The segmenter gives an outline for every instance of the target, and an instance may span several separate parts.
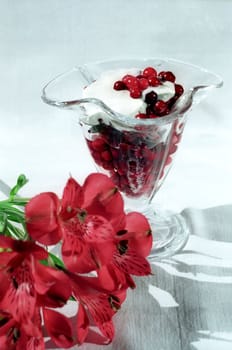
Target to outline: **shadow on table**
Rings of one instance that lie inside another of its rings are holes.
[[[113,343],[107,347],[89,344],[84,344],[80,349],[87,350],[152,350],[156,349],[163,350],[232,350],[232,235],[232,205],[202,210],[186,209],[182,213],[190,225],[192,234],[187,245],[183,251],[171,258],[152,263],[153,275],[145,278],[135,278],[137,286],[135,291],[128,291],[128,297],[120,312],[115,316],[115,328],[116,334]]]
[[[171,259],[162,260],[154,263],[154,276],[150,280],[150,284],[156,289],[149,287],[156,304],[153,311],[156,315],[153,322],[159,321],[159,325],[154,326],[154,331],[158,334],[154,339],[159,339],[155,345],[164,350],[191,350],[196,349],[203,350],[227,350],[232,349],[232,303],[231,299],[232,293],[232,204],[203,210],[187,209],[182,212],[190,226],[192,235],[185,249]],[[168,308],[162,307],[164,300],[171,296],[173,300]],[[168,293],[163,295],[162,291]],[[150,350],[150,346],[145,349]]]

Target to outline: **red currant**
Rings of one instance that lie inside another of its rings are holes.
[[[148,118],[147,114],[143,113],[138,113],[135,117],[138,119],[144,119]]]
[[[154,112],[159,115],[161,116],[162,115],[166,114],[167,109],[168,109],[167,105],[164,101],[160,100],[158,100],[155,104],[153,108]]]
[[[128,87],[128,89],[132,87],[133,87],[133,88],[138,86],[138,83],[137,78],[131,75],[125,75],[122,80],[124,84]]]
[[[136,88],[130,88],[129,92],[130,90],[130,96],[133,98],[140,98],[141,96],[141,92],[138,88],[134,87]]]
[[[153,75],[148,77],[148,81],[149,85],[155,87],[155,86],[159,86],[160,84],[160,80],[155,76]]]
[[[185,89],[181,86],[183,85],[175,84],[175,95],[179,97],[183,94],[184,90]]]
[[[112,156],[110,152],[108,150],[104,150],[106,151],[101,152],[101,158],[106,161],[108,161],[112,160]]]
[[[157,76],[157,71],[152,67],[147,67],[143,70],[142,74],[144,77]]]
[[[169,81],[174,83],[176,79],[175,75],[170,71],[161,71],[158,76],[161,79],[159,80],[165,81]]]
[[[140,78],[138,79],[139,87],[141,90],[145,90],[147,87],[148,89],[149,83],[147,79],[142,77],[143,78]]]
[[[120,90],[124,90],[127,89],[127,88],[124,82],[122,81],[116,81],[114,84],[114,89],[118,91]]]
[[[91,142],[91,148],[96,151],[102,151],[106,149],[107,145],[104,139],[100,137],[98,138],[97,138]]]

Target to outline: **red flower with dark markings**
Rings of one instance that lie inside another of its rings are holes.
[[[70,278],[73,291],[73,295],[79,303],[79,306],[77,316],[77,338],[78,344],[82,344],[88,337],[88,341],[96,343],[96,339],[99,338],[99,334],[94,331],[94,327],[99,329],[103,337],[101,343],[107,344],[112,341],[114,334],[114,326],[112,320],[112,318],[116,312],[120,309],[122,303],[125,299],[126,295],[126,289],[120,290],[115,290],[111,293],[107,288],[107,283],[105,287],[99,281],[98,277],[81,276],[73,273],[67,272]]]
[[[83,273],[89,272],[105,264],[110,260],[115,249],[114,240],[115,230],[119,230],[124,226],[125,220],[125,216],[122,197],[113,183],[107,176],[100,174],[91,174],[86,180],[82,188],[72,177],[67,183],[61,200],[53,193],[43,193],[35,197],[27,204],[26,209],[27,228],[31,237],[44,245],[55,244],[62,239],[62,255],[65,263],[68,268],[73,271]]]
[[[151,274],[151,268],[146,258],[149,254],[152,246],[152,236],[149,224],[146,218],[141,213],[132,212],[127,214],[125,228],[122,230],[117,232],[115,239],[116,241],[117,249],[114,254],[112,260],[109,264],[98,270],[98,275],[104,286],[107,282],[111,288],[126,288],[128,287],[135,288],[134,282],[130,275],[134,275],[139,276]]]
[[[43,338],[41,328],[41,311],[44,315],[48,312],[45,308],[50,307],[59,307],[65,305],[71,294],[71,288],[68,277],[63,272],[41,264],[40,260],[44,260],[48,257],[48,253],[34,242],[15,240],[9,237],[0,236],[0,246],[2,250],[0,254],[0,259],[1,263],[0,270],[0,312],[6,315],[1,322],[3,322],[3,328],[0,326],[0,336],[4,328],[11,324],[11,328],[8,333],[9,338],[0,338],[0,341],[7,344],[14,343],[17,349],[22,349],[22,343],[39,343],[38,347],[35,346],[31,349],[42,349],[41,340]],[[52,338],[56,344],[61,343],[59,339],[64,334],[62,329],[60,333],[57,331],[56,336]],[[48,331],[51,326],[51,322],[48,317],[46,323]],[[63,341],[64,348],[67,342]],[[13,334],[10,330],[14,329]]]
[[[120,308],[126,297],[127,287],[136,288],[132,275],[142,276],[151,273],[150,267],[146,259],[151,249],[152,239],[149,225],[147,219],[142,215],[136,212],[125,214],[122,197],[112,181],[106,176],[101,174],[90,174],[81,187],[72,177],[68,180],[61,199],[53,192],[42,193],[32,198],[25,207],[25,221],[21,230],[9,228],[4,237],[6,224],[0,226],[1,233],[0,238],[0,349],[7,350],[45,350],[44,335],[49,336],[58,348],[67,348],[87,342],[98,344],[109,344],[114,336],[114,327],[112,319],[115,314]],[[64,306],[70,298],[78,302],[75,330],[69,318],[55,309]],[[57,244],[61,243],[59,251],[63,261],[47,250],[46,246]],[[10,209],[10,217],[19,218],[18,224],[22,223],[22,213],[17,209]],[[18,233],[19,239],[8,237],[9,232]],[[6,218],[6,211],[2,214],[0,201],[0,218]]]

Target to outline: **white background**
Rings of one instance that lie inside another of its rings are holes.
[[[231,203],[232,156],[232,115],[231,111],[232,89],[232,28],[231,24],[232,0],[174,0],[170,1],[162,0],[135,1],[125,0],[84,0],[1,0],[0,7],[0,178],[12,186],[18,174],[25,173],[30,181],[21,194],[32,195],[42,191],[53,190],[61,193],[62,187],[70,173],[80,181],[90,172],[95,170],[84,143],[76,115],[71,112],[58,110],[43,104],[40,98],[42,87],[52,78],[78,64],[96,60],[136,56],[153,57],[170,57],[190,62],[207,68],[222,76],[225,87],[216,90],[203,102],[190,113],[179,152],[176,158],[173,168],[156,198],[157,202],[170,209],[181,210],[187,207],[206,208]]]

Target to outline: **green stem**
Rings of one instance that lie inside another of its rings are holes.
[[[30,198],[15,197],[14,199],[9,198],[5,200],[0,201],[0,208],[1,206],[2,205],[8,204],[11,205],[23,206],[24,207],[30,200]]]
[[[13,237],[15,237],[19,239],[23,239],[23,240],[27,238],[28,238],[28,236],[26,232],[15,226],[8,221],[7,220],[7,225],[8,229],[13,235]]]

